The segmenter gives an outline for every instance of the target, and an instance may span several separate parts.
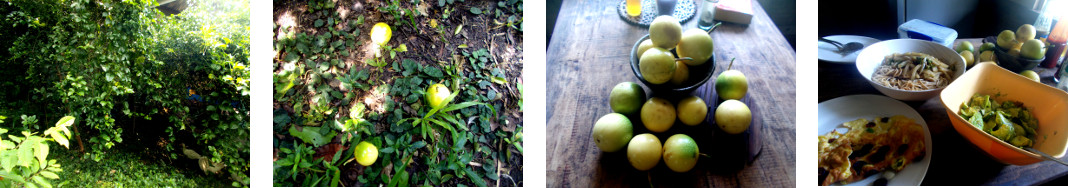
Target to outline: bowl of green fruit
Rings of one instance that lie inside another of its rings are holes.
[[[634,45],[631,52],[631,64],[632,70],[641,83],[655,92],[665,92],[669,94],[689,94],[706,83],[713,74],[715,69],[714,43],[710,35],[704,30],[693,28],[683,32],[680,24],[669,16],[660,16],[650,26],[650,33],[637,41]]]

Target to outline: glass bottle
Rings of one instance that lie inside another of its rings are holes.
[[[626,0],[626,10],[628,15],[632,17],[636,17],[640,15],[642,8],[641,4],[641,0]]]
[[[1058,21],[1056,25],[1053,29],[1049,34],[1047,41],[1049,44],[1045,55],[1045,59],[1040,65],[1047,68],[1053,68],[1057,67],[1059,61],[1066,48],[1066,42],[1068,42],[1068,21],[1065,20],[1065,17],[1061,17]]]
[[[699,29],[708,30],[714,25],[714,19],[715,7],[719,0],[703,0],[703,3],[698,11],[700,15],[698,25]]]

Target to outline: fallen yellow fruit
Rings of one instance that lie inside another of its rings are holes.
[[[390,26],[385,23],[381,22],[375,24],[371,30],[371,38],[373,42],[381,46],[384,46],[390,40],[391,36],[391,31]]]

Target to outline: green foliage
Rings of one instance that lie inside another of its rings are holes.
[[[67,140],[70,135],[70,131],[66,128],[73,124],[75,118],[67,116],[60,119],[55,126],[48,129],[42,135],[50,137],[43,137],[27,131],[22,131],[21,136],[11,135],[6,135],[8,139],[0,138],[0,181],[0,186],[5,187],[52,187],[51,181],[61,178],[56,174],[62,171],[61,165],[54,159],[48,159],[50,148],[48,142],[53,140],[66,148],[68,144]],[[0,137],[9,132],[8,129],[0,128]],[[0,116],[0,123],[3,123],[4,116]],[[23,122],[25,122],[27,116],[23,115]]]
[[[494,180],[505,178],[503,169],[498,175],[498,165],[521,170],[522,146],[522,126],[508,122],[497,113],[504,114],[501,89],[512,86],[487,48],[464,51],[448,49],[456,57],[452,62],[423,60],[437,58],[419,54],[399,54],[409,50],[405,44],[382,45],[373,59],[351,59],[359,56],[358,46],[368,37],[359,37],[364,15],[353,15],[341,20],[334,9],[321,9],[333,1],[309,1],[309,11],[302,15],[325,20],[325,28],[313,22],[300,24],[294,28],[280,27],[275,46],[278,52],[274,61],[275,107],[273,112],[276,156],[273,165],[273,186],[492,186]],[[382,19],[394,26],[394,37],[410,34],[404,25],[414,26],[417,10],[404,8],[409,1],[384,1],[370,4],[376,11],[369,18]],[[452,91],[448,105],[437,109],[431,108],[424,99],[426,87],[441,82]],[[356,143],[365,141],[379,148],[378,160],[369,166],[355,165],[353,153]],[[444,21],[454,9],[465,14],[468,6],[443,8]],[[502,8],[491,6],[479,10],[485,16]],[[443,34],[446,26],[442,24],[434,28]],[[346,60],[354,60],[358,65],[347,65]],[[330,19],[340,27],[335,28]]]
[[[82,138],[86,139],[87,157],[98,161],[104,158],[109,149],[123,142],[123,138],[130,136],[126,130],[136,127],[117,120],[164,118],[170,124],[161,125],[168,136],[165,148],[173,153],[176,142],[196,143],[207,150],[202,152],[214,162],[225,163],[230,174],[241,174],[234,180],[237,185],[247,184],[249,146],[248,99],[249,87],[249,2],[245,0],[210,3],[196,3],[180,14],[166,17],[155,9],[156,1],[140,0],[119,2],[91,0],[50,1],[6,0],[12,4],[2,8],[5,15],[0,26],[0,40],[10,40],[11,47],[4,50],[11,55],[0,60],[1,66],[18,68],[1,71],[26,80],[20,85],[31,90],[24,99],[43,106],[59,106],[67,113],[84,118],[79,125]],[[26,107],[29,112],[51,112],[37,107]],[[200,101],[187,100],[194,92],[204,100]],[[179,135],[192,135],[191,140],[179,140]],[[43,119],[54,118],[51,114],[45,113]]]
[[[91,159],[73,158],[67,157],[78,155],[76,150],[57,150],[53,155],[62,157],[63,171],[56,174],[63,179],[51,181],[55,187],[186,187],[192,186],[199,187],[229,187],[232,183],[225,181],[224,177],[219,177],[202,174],[200,170],[185,168],[186,165],[179,165],[179,160],[169,163],[151,155],[146,155],[144,149],[125,147],[116,147],[100,161],[95,161]]]

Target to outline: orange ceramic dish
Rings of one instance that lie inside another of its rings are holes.
[[[1040,156],[1026,151],[1000,140],[976,127],[972,126],[968,121],[958,114],[961,104],[967,101],[976,93],[991,95],[1002,94],[995,100],[1000,101],[1012,100],[1022,102],[1025,107],[1029,109],[1038,121],[1038,128],[1034,142],[1034,148],[1057,158],[1063,157],[1068,146],[1068,104],[1068,94],[1064,91],[1039,83],[1004,69],[993,63],[980,63],[955,80],[941,92],[940,97],[954,128],[963,136],[990,156],[1003,163],[1017,165],[1027,165],[1045,160]]]

